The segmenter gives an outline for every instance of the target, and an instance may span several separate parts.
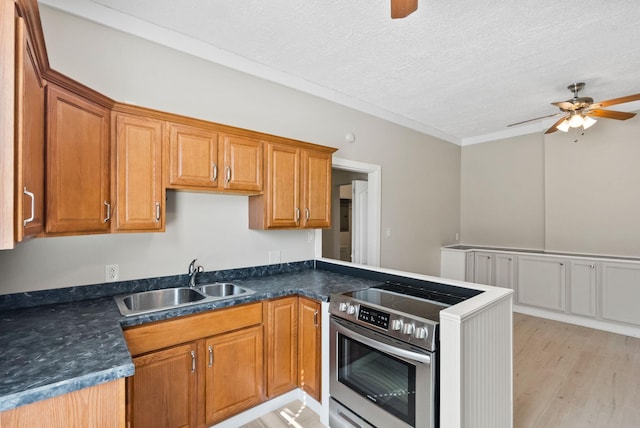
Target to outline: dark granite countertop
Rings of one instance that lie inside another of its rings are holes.
[[[0,316],[0,407],[1,411],[120,378],[133,375],[134,367],[121,328],[235,305],[295,294],[303,295],[322,301],[328,301],[330,294],[355,290],[377,284],[379,280],[362,278],[323,270],[308,269],[299,271],[268,276],[233,279],[234,283],[254,290],[255,294],[142,315],[125,317],[121,316],[112,297],[107,297],[3,311]]]

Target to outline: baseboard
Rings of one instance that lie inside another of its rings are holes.
[[[633,337],[640,338],[640,327],[599,320],[572,315],[536,308],[513,304],[513,312],[525,314],[581,326]]]

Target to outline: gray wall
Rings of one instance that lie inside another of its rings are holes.
[[[640,169],[640,117],[625,121],[601,120],[581,136],[575,132],[531,135],[463,147],[462,152],[462,204],[461,215],[462,241],[467,244],[541,249],[555,251],[640,257]]]
[[[381,238],[381,266],[435,275],[439,274],[439,247],[451,241],[459,230],[460,206],[460,147],[337,104],[208,62],[46,7],[41,5],[41,13],[50,62],[53,68],[117,100],[212,121],[339,148],[336,157],[380,165],[382,169],[381,221],[383,230],[389,229],[392,236]],[[104,282],[105,264],[119,264],[122,280],[184,273],[190,260],[197,256],[207,271],[268,263],[268,251],[280,250],[283,262],[311,259],[315,256],[315,247],[306,231],[252,231],[247,228],[247,197],[169,192],[167,233],[89,236],[38,239],[22,244],[15,250],[0,252],[0,294]],[[347,131],[356,134],[355,144],[345,142]]]

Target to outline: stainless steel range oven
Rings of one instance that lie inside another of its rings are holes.
[[[467,298],[410,285],[391,283],[386,283],[368,289],[332,295],[330,301],[330,424],[332,428],[352,427],[433,428],[438,426],[438,323],[440,310]]]

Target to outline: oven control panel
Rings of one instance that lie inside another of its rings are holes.
[[[429,350],[435,350],[435,335],[436,323],[431,323],[422,319],[409,316],[403,313],[399,313],[390,308],[376,307],[373,305],[366,305],[354,300],[341,296],[332,296],[329,310],[332,315],[376,330],[403,341],[408,342]]]

